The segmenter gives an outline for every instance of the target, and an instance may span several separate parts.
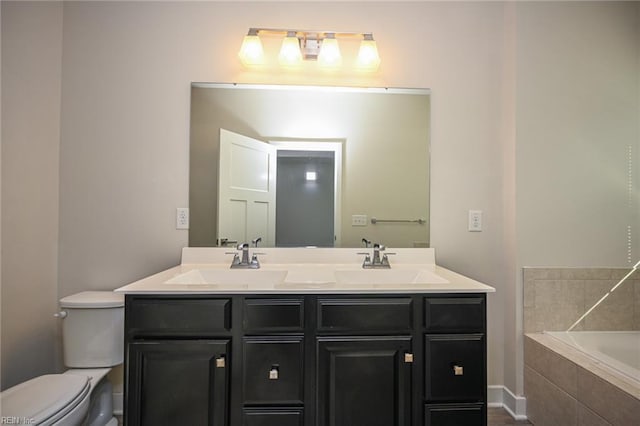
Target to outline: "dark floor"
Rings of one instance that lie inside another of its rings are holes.
[[[517,421],[512,418],[503,408],[488,408],[488,426],[495,426],[518,425],[532,425],[527,421]],[[120,416],[118,416],[119,425],[123,424]]]
[[[527,421],[518,421],[514,420],[508,412],[502,408],[488,408],[488,426],[493,426],[516,425],[533,425]]]

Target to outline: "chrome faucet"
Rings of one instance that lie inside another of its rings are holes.
[[[391,266],[389,262],[387,254],[383,253],[381,258],[381,252],[385,252],[386,248],[385,246],[378,243],[373,243],[373,257],[370,257],[369,253],[361,253],[366,255],[362,267],[366,269],[379,268],[390,268]],[[393,252],[388,254],[394,254]]]
[[[235,269],[260,269],[260,264],[256,254],[253,255],[249,261],[249,243],[244,243],[237,246],[237,250],[241,252],[241,258],[238,252],[234,253],[234,257],[230,268]]]

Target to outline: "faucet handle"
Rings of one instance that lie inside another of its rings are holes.
[[[365,239],[367,238],[362,238],[362,242],[364,243],[366,248],[369,248],[371,245],[371,240]]]
[[[258,247],[258,243],[262,241],[262,238],[260,237],[257,238],[252,240],[252,244],[257,248]]]
[[[356,254],[360,255],[364,255],[365,257],[363,261],[362,267],[364,268],[368,268],[371,267],[371,254],[367,252],[359,252]]]

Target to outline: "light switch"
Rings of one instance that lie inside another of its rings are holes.
[[[482,232],[482,211],[478,210],[469,210],[468,215],[468,232]]]

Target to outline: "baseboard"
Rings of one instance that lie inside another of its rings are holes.
[[[514,395],[507,387],[499,385],[488,386],[488,407],[499,407],[503,408],[516,420],[527,420],[526,411],[526,398],[521,396]]]
[[[526,411],[526,398],[519,396],[515,396],[506,386],[496,385],[492,386],[488,386],[488,391],[487,395],[488,399],[488,406],[495,408],[503,408],[516,420],[527,420]],[[113,411],[114,415],[123,415],[123,393],[113,393]]]
[[[119,392],[121,393],[114,393],[112,394],[113,404],[113,414],[119,416],[123,415],[123,393]]]

